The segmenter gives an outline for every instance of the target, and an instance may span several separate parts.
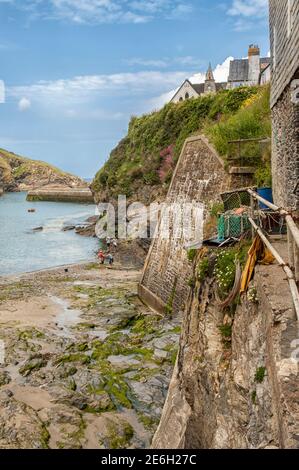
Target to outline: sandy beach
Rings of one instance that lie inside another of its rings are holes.
[[[113,268],[90,262],[32,273],[0,278],[0,338],[4,355],[0,368],[0,448],[148,448],[161,414],[172,372],[179,340],[180,318],[162,318],[153,314],[137,297],[137,284],[141,274],[138,266],[116,264]]]

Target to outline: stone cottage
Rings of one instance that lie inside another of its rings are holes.
[[[299,210],[299,0],[270,0],[270,29],[271,53],[273,58],[272,69],[272,81],[271,102],[273,131],[272,154],[272,166],[274,198],[277,205],[294,210]]]
[[[181,86],[177,91],[173,97],[170,102],[174,103],[178,103],[186,100],[192,98],[198,98],[199,96],[211,93],[215,93],[220,90],[226,89],[226,83],[217,83],[215,80],[211,64],[210,63],[207,71],[204,83],[198,84],[193,84],[187,79]]]
[[[248,51],[248,59],[237,59],[230,62],[229,74],[227,88],[231,89],[242,86],[253,86],[267,83],[270,79],[270,68],[269,68],[271,60],[270,57],[260,58],[260,48],[256,45],[250,45]]]

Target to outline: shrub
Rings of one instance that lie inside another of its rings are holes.
[[[187,251],[187,257],[189,262],[193,262],[193,260],[194,260],[197,253],[197,250],[193,248],[192,248]]]
[[[264,366],[257,368],[255,375],[255,382],[260,383],[262,383],[264,379],[266,371],[266,368]]]
[[[203,282],[205,279],[207,275],[209,268],[209,259],[208,257],[204,257],[200,262],[198,266],[198,278],[200,282]]]

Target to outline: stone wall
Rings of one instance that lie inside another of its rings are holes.
[[[271,74],[271,104],[273,120],[273,140],[272,163],[274,198],[277,205],[292,209],[299,210],[299,191],[294,195],[299,176],[299,106],[293,102],[291,94],[291,85],[294,80],[299,78],[299,1],[270,0],[270,36],[272,61]]]
[[[193,449],[214,448],[218,449],[235,448],[299,448],[299,395],[298,350],[294,358],[295,349],[298,345],[298,328],[288,283],[280,266],[259,266],[256,270],[256,276],[249,290],[255,294],[251,296],[244,296],[234,316],[231,345],[225,342],[219,328],[224,322],[224,315],[218,307],[214,292],[212,276],[213,270],[213,258],[210,258],[210,276],[202,283],[198,282],[189,295],[183,321],[183,325],[177,362],[160,423],[152,444],[152,448],[182,448]]]
[[[275,203],[279,206],[294,210],[299,210],[299,188],[297,187],[299,179],[299,104],[295,104],[292,99],[292,89],[290,84],[282,94],[280,98],[272,109],[273,138],[272,139],[272,162],[273,190]],[[299,73],[293,77],[299,77]]]
[[[221,192],[237,187],[243,186],[242,181],[249,183],[248,175],[230,175],[225,171],[223,162],[205,138],[200,136],[187,139],[178,162],[166,200],[166,204],[179,203],[203,203],[206,209],[204,215],[207,220],[210,206],[218,197]],[[187,250],[188,240],[173,237],[171,232],[168,240],[157,235],[163,222],[163,216],[159,224],[146,261],[142,278],[139,288],[139,295],[143,300],[158,312],[165,313],[166,304],[176,312],[184,309],[185,304],[189,291],[188,281],[191,276],[191,264],[187,258]]]
[[[288,1],[290,0],[270,0],[270,40],[271,46],[272,68],[271,106],[273,107],[291,81],[299,65],[299,4],[298,0]]]

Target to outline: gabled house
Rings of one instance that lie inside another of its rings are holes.
[[[215,93],[222,89],[226,89],[226,83],[218,83],[215,81],[211,64],[210,63],[207,71],[204,83],[196,84],[192,84],[187,78],[185,81],[177,91],[171,100],[172,103],[177,103],[193,98],[197,98],[200,96],[211,93]]]

